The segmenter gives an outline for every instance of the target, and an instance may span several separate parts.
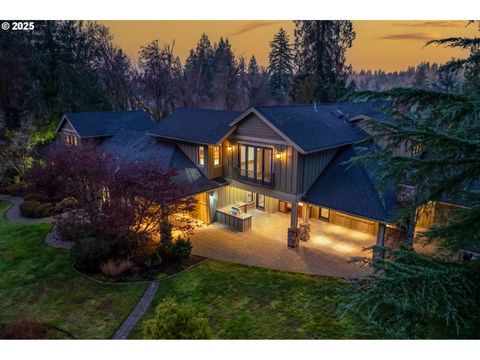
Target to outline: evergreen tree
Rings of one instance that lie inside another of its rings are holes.
[[[221,37],[218,43],[214,45],[213,66],[213,80],[212,85],[214,93],[216,97],[215,106],[222,109],[226,109],[230,110],[236,107],[238,100],[238,91],[237,93],[240,70],[239,62],[236,60],[228,39],[224,39]]]
[[[200,107],[209,104],[214,97],[212,90],[213,67],[214,57],[214,50],[207,35],[203,33],[199,41],[195,50],[191,50],[185,64],[184,70],[186,95],[187,99],[187,106]]]
[[[273,96],[282,103],[288,102],[288,95],[291,87],[293,75],[293,50],[289,42],[289,37],[283,28],[280,28],[279,32],[275,34],[273,39],[270,43],[270,47],[268,73],[270,77],[270,89]]]
[[[255,106],[264,104],[268,98],[268,75],[263,68],[260,68],[257,63],[255,56],[254,55],[250,58],[247,74],[247,81],[249,100],[249,106]]]
[[[345,64],[345,54],[347,49],[351,47],[356,35],[351,21],[309,21],[295,21],[296,28],[295,33],[295,61],[297,70],[292,91],[292,95],[295,102],[309,103],[314,101],[325,102],[332,102],[337,101],[347,93],[347,82],[352,67]]]
[[[480,263],[476,261],[459,264],[451,261],[449,256],[462,249],[480,252],[480,195],[478,189],[480,178],[480,92],[466,92],[453,94],[416,89],[395,89],[381,93],[362,93],[362,97],[390,100],[393,121],[383,120],[371,120],[370,125],[378,137],[384,141],[385,147],[368,153],[355,161],[375,162],[380,185],[407,181],[417,186],[415,200],[399,212],[393,220],[402,222],[402,218],[416,208],[444,199],[457,203],[468,204],[468,207],[451,211],[447,222],[434,225],[422,234],[416,241],[435,242],[445,255],[444,260],[421,256],[413,250],[396,250],[385,260],[368,262],[376,272],[366,285],[357,286],[353,295],[344,305],[345,311],[352,315],[359,314],[369,327],[378,331],[388,331],[395,336],[414,338],[428,337],[445,338],[457,337],[476,338],[480,337]],[[470,39],[462,38],[451,38],[433,41],[427,44],[438,44],[470,50],[469,58],[451,61],[439,70],[456,72],[477,67],[480,61],[477,50],[480,45],[480,37]],[[411,157],[396,156],[396,151],[401,144],[419,144],[425,151],[424,155]],[[373,307],[365,308],[366,302]]]
[[[428,89],[428,84],[429,86],[428,80],[426,67],[427,69],[428,65],[428,64],[423,63],[418,66],[412,81],[411,87],[418,89],[424,89],[424,90]]]

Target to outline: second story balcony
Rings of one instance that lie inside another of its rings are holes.
[[[234,169],[234,179],[241,182],[250,184],[269,188],[273,188],[274,184],[274,174],[270,172],[264,172],[252,171],[236,166]]]

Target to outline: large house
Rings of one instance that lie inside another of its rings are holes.
[[[178,181],[185,190],[185,195],[196,196],[198,209],[192,215],[207,224],[219,222],[238,231],[246,231],[255,226],[254,210],[270,214],[281,212],[289,214],[290,220],[283,232],[289,247],[297,247],[300,240],[309,240],[311,221],[323,221],[375,236],[379,245],[383,245],[386,227],[391,225],[398,198],[396,186],[379,192],[373,167],[358,163],[346,164],[349,160],[370,147],[380,145],[364,143],[370,137],[362,123],[368,118],[385,118],[381,103],[371,102],[254,107],[242,112],[179,108],[156,125],[144,111],[118,112],[70,113],[63,117],[57,130],[69,144],[77,145],[83,141],[95,141],[119,157],[135,160],[145,160],[153,157],[161,168],[176,168]],[[422,226],[427,227],[436,221],[431,213],[421,218]],[[412,156],[418,149],[405,147],[398,151],[405,156]],[[443,204],[439,202],[436,207],[441,211]]]

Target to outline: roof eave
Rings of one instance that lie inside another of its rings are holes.
[[[304,155],[307,155],[322,151],[331,150],[331,149],[340,148],[344,146],[352,145],[361,143],[366,141],[367,139],[368,138],[364,138],[359,140],[348,142],[342,143],[340,144],[327,147],[325,147],[315,150],[309,151],[304,153]]]
[[[215,146],[219,143],[212,143],[196,141],[191,139],[187,139],[183,138],[173,137],[162,135],[157,134],[147,131],[146,133],[147,135],[170,140],[174,140],[184,142],[195,143],[195,144]]]

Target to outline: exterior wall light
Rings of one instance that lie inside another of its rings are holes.
[[[232,145],[228,145],[227,147],[227,151],[229,152],[233,152],[233,146]]]
[[[277,159],[281,159],[282,155],[281,152],[277,152],[275,155],[276,160]]]

